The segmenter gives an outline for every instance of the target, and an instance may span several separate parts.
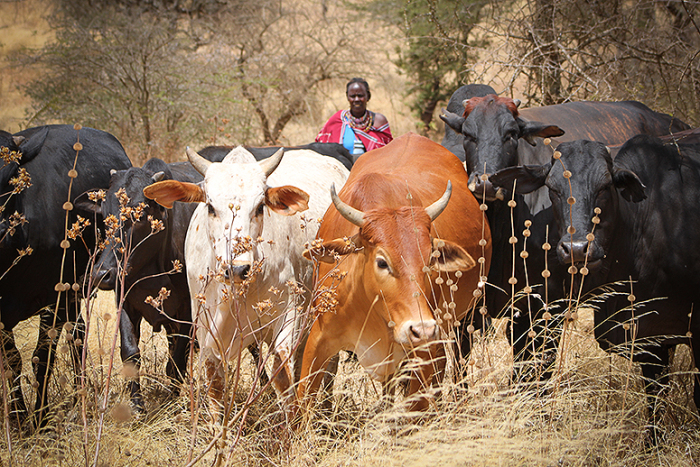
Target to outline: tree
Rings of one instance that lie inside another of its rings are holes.
[[[484,42],[472,37],[472,32],[482,19],[480,14],[488,0],[427,0],[417,1],[395,0],[372,0],[368,5],[356,4],[356,8],[370,12],[375,16],[401,30],[407,42],[405,46],[397,47],[398,58],[394,62],[407,77],[411,85],[408,90],[408,95],[412,97],[410,108],[419,117],[423,124],[422,134],[426,134],[430,131],[435,109],[439,103],[447,101],[457,87],[473,78],[468,64],[477,57],[472,53],[473,44]]]
[[[657,109],[672,112],[689,121],[700,118],[700,64],[697,51],[700,44],[700,30],[694,19],[698,6],[685,0],[636,0],[632,2],[587,0],[528,0],[522,8],[515,8],[513,2],[492,2],[493,16],[484,26],[492,42],[504,44],[496,50],[481,49],[480,64],[491,69],[490,73],[505,81],[504,86],[510,94],[522,93],[529,104],[544,105],[579,99],[638,99]]]
[[[321,82],[343,75],[352,62],[352,49],[346,46],[356,38],[354,32],[338,18],[344,16],[338,8],[310,11],[297,3],[271,0],[171,0],[167,1],[103,0],[59,0],[56,20],[52,23],[57,32],[57,39],[31,58],[33,65],[42,67],[44,74],[25,88],[35,103],[32,123],[55,121],[76,121],[112,132],[120,139],[136,162],[151,156],[159,156],[168,160],[181,153],[185,145],[212,143],[222,134],[232,144],[277,144],[286,125],[312,107],[314,88]]]

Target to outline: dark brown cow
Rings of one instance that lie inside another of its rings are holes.
[[[305,255],[321,260],[316,287],[316,317],[304,352],[298,396],[302,404],[309,403],[307,397],[318,390],[322,372],[331,357],[341,350],[355,351],[362,366],[376,379],[387,382],[405,357],[421,346],[418,356],[425,359],[441,355],[442,350],[434,341],[442,335],[450,337],[457,320],[469,319],[466,314],[474,308],[476,291],[488,270],[491,251],[490,231],[483,222],[478,203],[467,188],[467,176],[459,159],[441,146],[416,134],[408,133],[382,148],[368,152],[356,162],[343,190],[337,195],[333,192],[334,203],[325,214],[318,235],[319,240]],[[413,394],[436,380],[432,364],[422,364],[412,381],[409,393]],[[413,408],[424,409],[429,399],[423,396],[413,400]],[[479,258],[480,268],[474,258]]]

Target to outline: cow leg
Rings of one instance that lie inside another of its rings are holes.
[[[269,382],[269,378],[266,371],[265,367],[261,364],[260,347],[255,343],[251,343],[247,348],[251,355],[253,359],[258,372],[259,372],[259,382],[261,387],[265,387]]]
[[[19,424],[27,417],[27,409],[24,400],[21,388],[21,379],[22,361],[21,356],[15,345],[13,333],[3,329],[0,333],[0,339],[2,339],[3,349],[3,361],[6,369],[10,371],[9,380],[11,384],[8,403],[11,411],[17,418]]]
[[[307,340],[303,355],[300,377],[297,393],[297,400],[298,408],[303,412],[298,415],[308,420],[310,416],[310,411],[314,401],[314,397],[322,383],[325,374],[325,370],[328,366],[330,360],[334,356],[341,350],[326,339],[317,320],[312,327]]]
[[[412,400],[409,407],[409,411],[426,411],[434,398],[434,394],[428,394],[424,392],[431,388],[438,386],[443,380],[446,364],[446,357],[444,345],[438,344],[431,346],[430,350],[416,352],[416,356],[420,359],[419,367],[415,371],[410,383],[408,397]]]
[[[696,341],[691,341],[691,347],[693,354],[693,363],[691,369],[693,373],[694,391],[694,400],[696,408],[696,411],[700,412],[700,345],[700,340],[696,339]]]
[[[48,384],[53,367],[55,357],[56,345],[58,340],[60,327],[52,328],[54,320],[54,313],[50,310],[44,310],[40,315],[40,323],[38,341],[32,360],[34,364],[34,372],[36,380],[36,385],[35,387],[37,392],[35,406],[33,415],[35,428],[43,427],[47,423],[48,399]]]
[[[140,361],[140,350],[138,346],[140,335],[140,318],[136,322],[132,321],[130,314],[124,309],[122,312],[119,324],[121,343],[121,357],[124,367],[124,373],[128,380],[127,386],[129,391],[131,401],[135,409],[140,412],[144,412],[144,404],[141,395],[141,391],[139,379]]]
[[[177,386],[185,380],[185,376],[187,372],[187,362],[189,354],[190,336],[192,325],[181,323],[179,327],[172,332],[168,332],[168,340],[170,357],[166,366],[166,374],[171,381],[173,388],[173,393],[177,393],[179,388]]]
[[[533,312],[532,320],[527,310],[527,302],[522,302],[523,309],[518,312],[519,316],[514,316],[512,323],[512,338],[510,332],[507,333],[513,347],[514,367],[513,375],[515,383],[521,383],[546,381],[551,378],[552,366],[556,356],[556,342],[552,335],[553,323],[551,319],[545,326],[541,316],[543,311]],[[532,303],[533,310],[542,303]]]
[[[649,434],[652,445],[657,445],[660,440],[658,428],[662,419],[663,410],[662,395],[662,391],[668,382],[668,374],[669,350],[667,346],[653,346],[640,360],[640,364],[645,381],[645,389],[647,400],[648,411],[651,425]]]
[[[225,363],[213,354],[199,356],[204,359],[205,376],[205,380],[209,382],[209,386],[207,392],[211,404],[210,408],[212,416],[215,422],[220,419],[221,415],[223,414],[224,394],[226,383]]]

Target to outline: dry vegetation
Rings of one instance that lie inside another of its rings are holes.
[[[60,358],[50,384],[51,418],[45,431],[33,433],[19,428],[13,418],[4,419],[0,441],[0,465],[64,466],[91,465],[101,466],[242,465],[329,465],[584,466],[700,465],[700,435],[697,412],[692,401],[691,355],[685,346],[675,353],[671,383],[659,403],[665,405],[664,417],[658,428],[662,441],[655,447],[647,445],[648,419],[639,368],[623,357],[602,352],[593,338],[593,308],[582,306],[556,337],[561,345],[554,377],[542,389],[511,381],[513,358],[505,334],[505,319],[494,320],[495,326],[484,335],[477,334],[471,364],[452,366],[433,407],[424,414],[406,413],[401,396],[383,397],[381,385],[371,381],[350,354],[343,354],[334,389],[332,412],[317,412],[311,424],[294,432],[286,422],[274,390],[253,384],[254,365],[246,352],[243,377],[235,388],[234,413],[245,414],[222,431],[209,412],[195,358],[191,383],[183,385],[180,396],[170,396],[164,370],[168,355],[165,334],[154,334],[147,323],[142,325],[141,347],[143,360],[141,375],[147,413],[135,414],[129,405],[126,382],[131,373],[121,365],[115,324],[118,316],[111,293],[100,292],[92,300],[91,332],[88,338],[87,391],[80,392],[67,356],[72,344],[62,336],[58,346]],[[379,80],[373,103],[388,116],[398,135],[410,129],[399,101],[401,82],[397,76],[388,74]],[[24,394],[31,395],[30,356],[36,341],[36,319],[14,329],[25,361]],[[0,127],[13,130],[24,106],[4,107],[17,77],[0,72],[3,113]],[[9,29],[7,10],[20,12],[12,18],[31,18],[20,4],[0,5],[4,31]],[[2,33],[3,51],[14,46],[11,38],[23,43],[26,39]],[[342,95],[330,100],[335,108],[343,105]],[[313,129],[290,126],[291,131],[313,133]],[[253,403],[246,402],[251,394],[261,396]],[[106,391],[108,404],[100,409]]]

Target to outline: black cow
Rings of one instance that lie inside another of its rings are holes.
[[[552,149],[545,146],[540,138],[565,136],[559,141],[584,138],[594,139],[607,144],[621,143],[640,132],[659,135],[687,129],[687,125],[668,115],[655,112],[638,102],[576,102],[558,105],[518,110],[519,101],[494,95],[468,98],[463,104],[463,117],[447,111],[441,118],[454,130],[462,134],[467,170],[470,175],[470,187],[478,199],[486,199],[488,208],[487,213],[493,240],[493,253],[486,294],[486,308],[497,312],[504,310],[511,311],[513,320],[514,353],[528,360],[537,349],[547,348],[541,328],[532,324],[546,314],[542,302],[545,296],[545,287],[533,287],[532,294],[523,298],[514,310],[509,301],[513,291],[523,290],[529,277],[529,284],[546,284],[547,299],[550,303],[567,296],[568,271],[556,259],[554,248],[545,252],[541,247],[546,243],[557,244],[558,237],[546,188],[526,195],[509,195],[507,190],[496,191],[485,176],[507,167],[529,164],[542,164],[550,161]],[[513,248],[510,242],[512,236],[517,237],[516,250],[521,251],[525,240],[524,227],[526,220],[532,223],[527,240],[527,272],[525,262],[518,255],[513,266]],[[505,202],[512,197],[516,203],[513,213],[513,229],[511,225],[511,209]],[[540,276],[546,259],[550,275],[546,280]],[[508,282],[513,275],[517,281],[516,287]],[[538,339],[525,338],[532,331]],[[554,356],[549,352],[544,358],[550,359]],[[556,122],[556,125],[538,122]],[[548,340],[551,351],[553,342]]]
[[[81,239],[67,240],[68,249],[61,248],[66,238],[66,208],[69,208],[69,228],[77,219],[77,210],[67,203],[86,190],[96,187],[108,188],[111,169],[122,169],[132,166],[119,141],[108,133],[90,128],[75,129],[68,125],[50,125],[28,129],[10,136],[5,132],[1,137],[0,144],[22,154],[20,161],[7,164],[0,171],[0,205],[5,205],[0,217],[0,271],[5,274],[0,281],[0,319],[6,333],[18,323],[42,310],[39,343],[35,352],[35,372],[38,384],[38,422],[43,421],[47,405],[45,382],[52,365],[55,345],[63,323],[76,321],[79,293],[82,288],[79,278],[85,273],[95,241],[93,225],[84,229]],[[18,176],[20,169],[25,169],[31,178],[31,186],[20,193],[12,195],[11,179]],[[12,338],[8,333],[5,342],[5,352],[14,363],[14,371],[18,374],[20,362],[15,350]],[[14,395],[19,413],[25,410],[19,383],[15,382]],[[13,227],[11,218],[15,212],[22,213],[27,222]],[[18,259],[18,250],[33,248],[33,253]]]
[[[84,196],[75,201],[84,209],[92,209],[106,219],[110,216],[120,217],[122,209],[117,193],[122,189],[129,199],[123,206],[130,207],[145,206],[139,221],[122,223],[114,235],[120,238],[120,243],[110,241],[100,255],[92,272],[92,282],[102,290],[115,290],[117,303],[123,302],[123,312],[120,322],[121,348],[122,362],[133,363],[137,371],[140,366],[139,340],[141,319],[145,318],[158,333],[163,325],[166,329],[169,343],[170,358],[166,367],[166,374],[172,379],[181,381],[185,373],[190,339],[191,305],[184,260],[184,242],[190,218],[196,207],[196,203],[175,203],[172,209],[167,209],[145,198],[142,190],[154,182],[171,179],[187,182],[198,183],[204,178],[187,162],[167,164],[160,159],[154,158],[146,162],[143,167],[113,171],[105,199],[97,204]],[[139,409],[143,408],[137,372],[129,383],[132,402]],[[171,293],[162,303],[163,314],[146,300],[149,296],[157,298],[162,287]],[[152,220],[162,222],[163,231],[153,231],[151,225]],[[182,272],[172,273],[175,260],[183,266]]]
[[[700,144],[692,139],[667,142],[655,137],[639,135],[626,142],[613,160],[604,144],[584,140],[560,144],[561,163],[556,160],[544,165],[509,168],[492,176],[493,183],[511,186],[512,180],[517,179],[517,191],[525,192],[543,186],[548,186],[560,237],[556,252],[562,264],[578,267],[577,282],[584,281],[584,292],[618,281],[625,282],[615,288],[623,294],[608,297],[595,317],[595,336],[604,350],[621,345],[629,346],[635,335],[635,358],[641,362],[643,374],[651,383],[650,391],[657,392],[657,371],[668,364],[668,348],[681,342],[691,343],[695,362],[700,362],[700,320],[690,314],[700,303],[700,205]],[[696,381],[694,395],[696,406],[700,408],[700,383]],[[571,194],[568,180],[564,178],[564,168],[570,172]],[[570,217],[575,233],[567,232]],[[569,209],[568,196],[575,197],[575,202]],[[630,307],[629,294],[634,296]]]
[[[312,150],[318,153],[335,159],[342,163],[348,170],[351,170],[355,159],[343,145],[336,143],[321,143],[315,142],[304,145],[284,147],[285,150],[307,149]],[[198,154],[213,162],[221,162],[226,155],[235,147],[231,146],[209,146],[198,151]],[[261,160],[271,156],[280,148],[280,146],[260,147],[243,146],[252,153],[256,160]]]

